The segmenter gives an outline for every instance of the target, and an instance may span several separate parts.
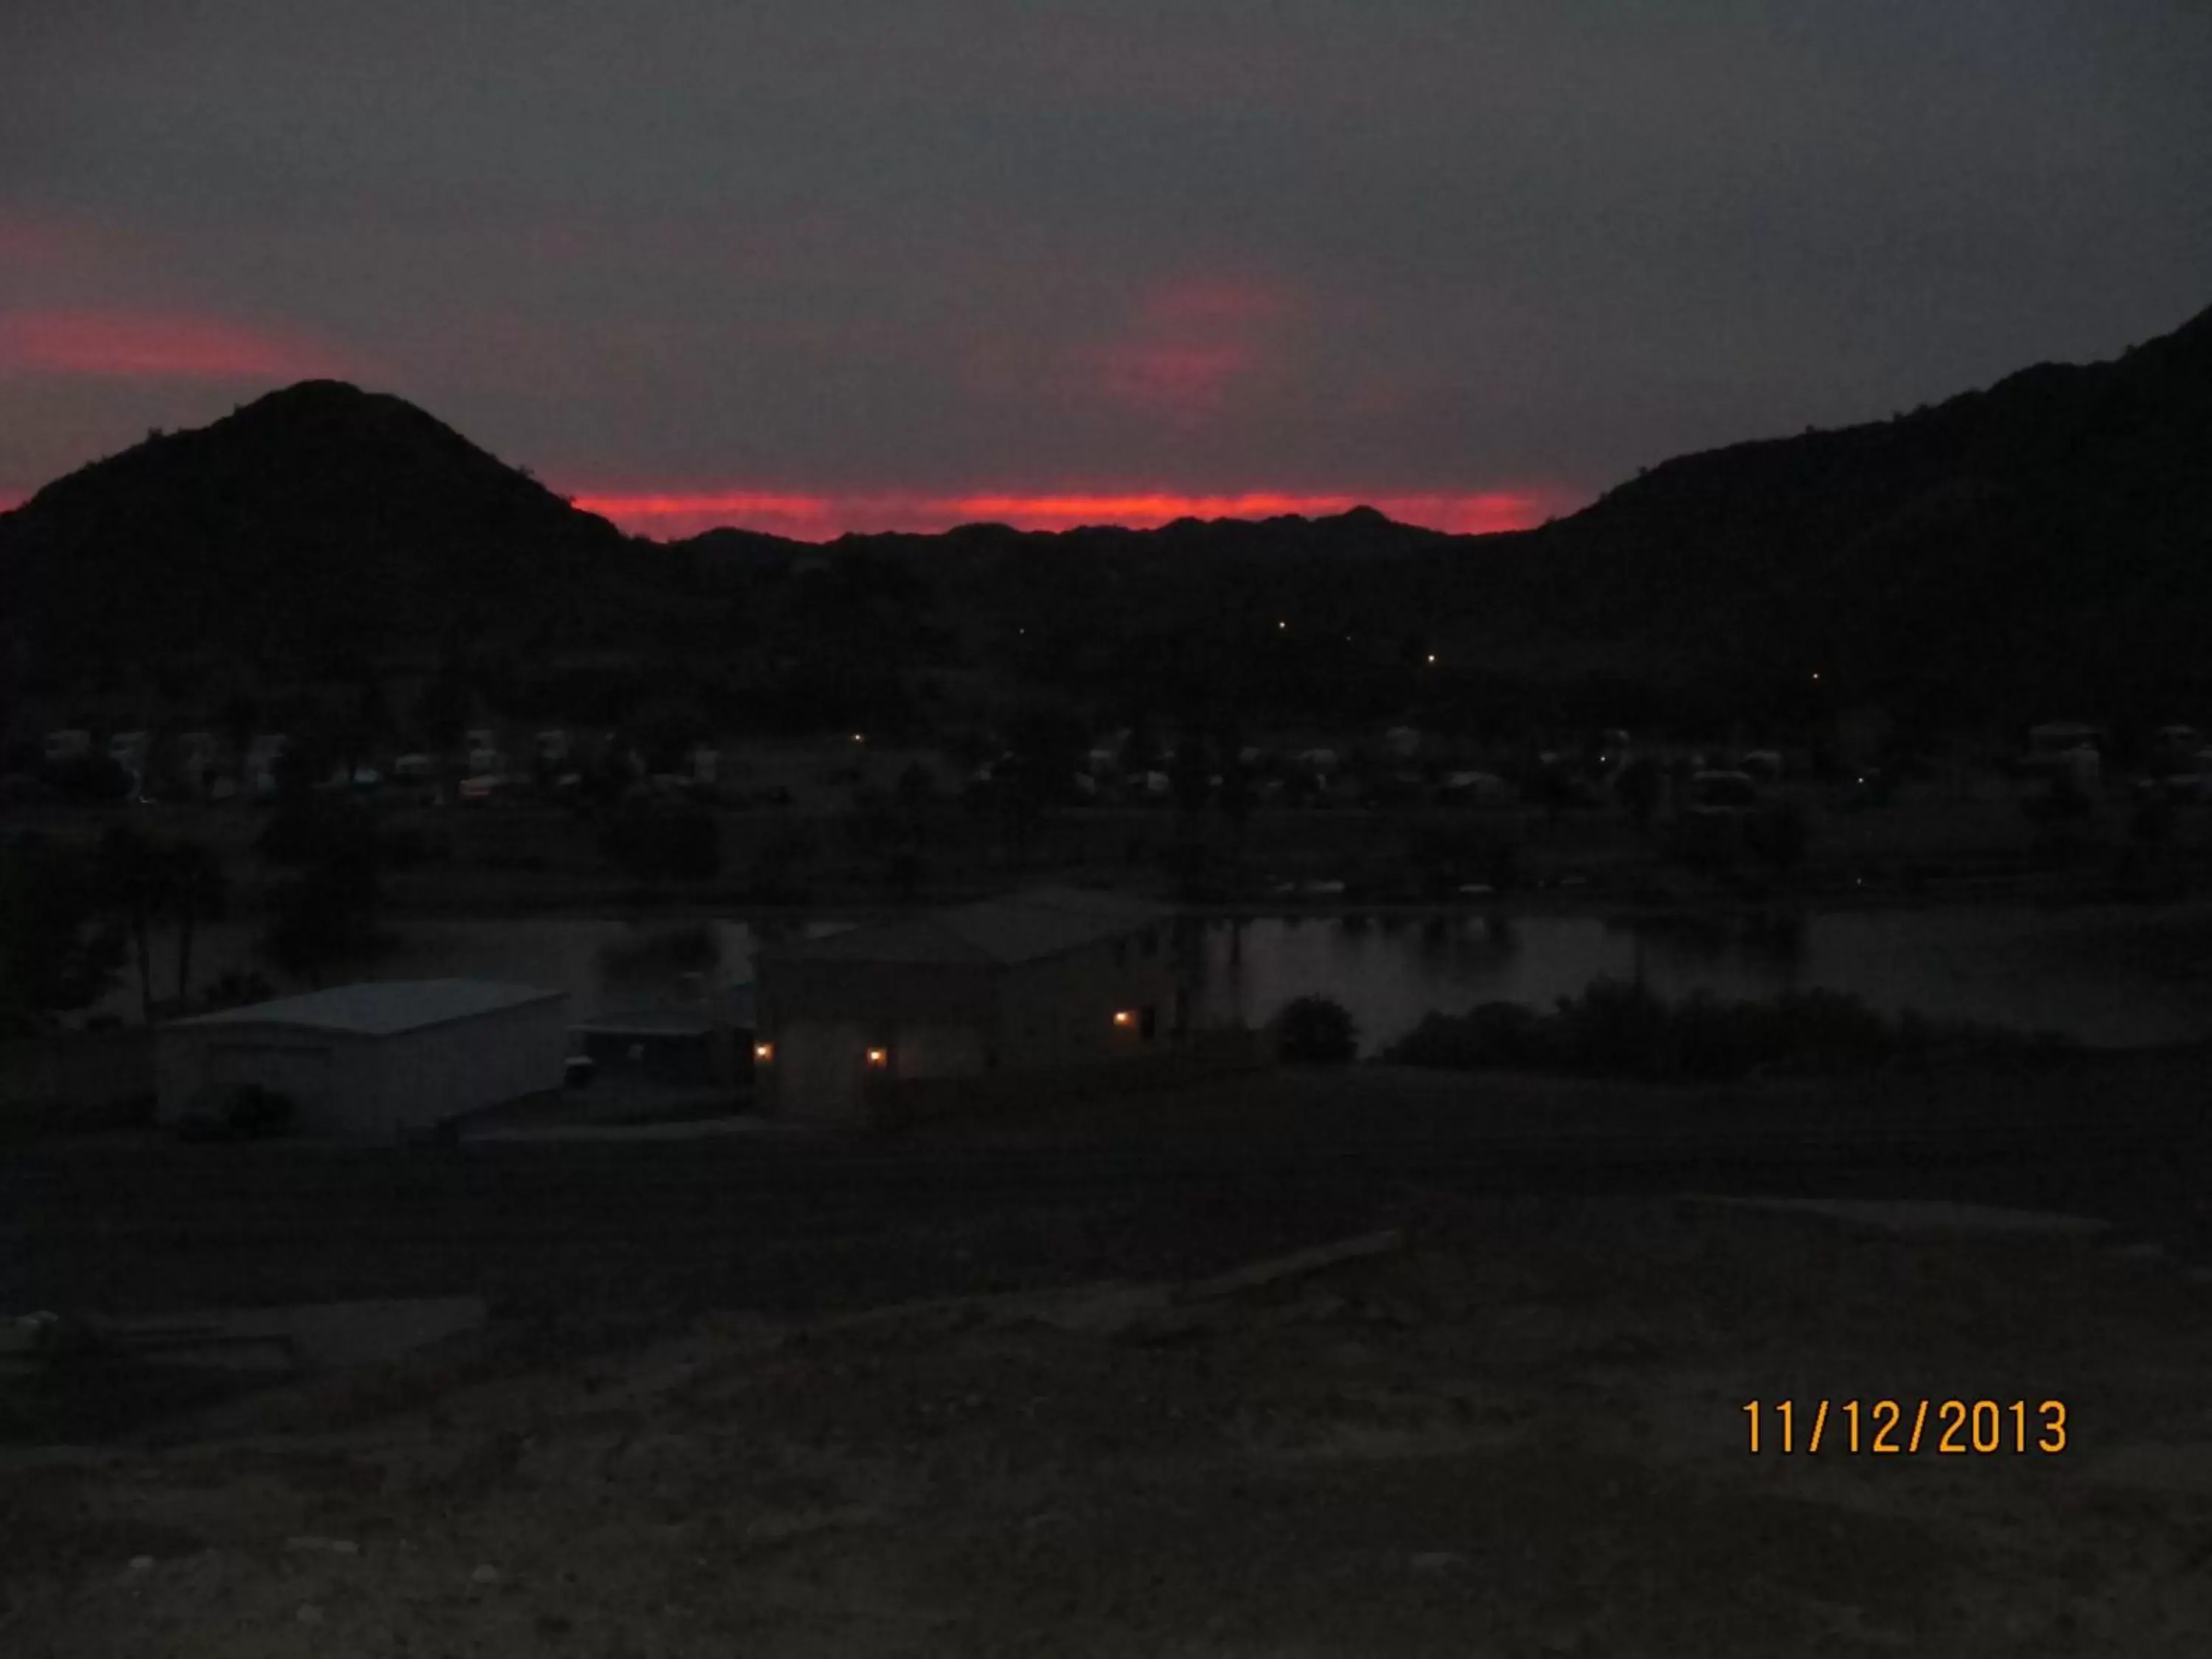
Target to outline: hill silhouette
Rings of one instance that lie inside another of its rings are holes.
[[[1737,445],[1667,461],[1543,530],[1464,538],[1394,523],[1369,507],[1332,516],[1036,532],[975,524],[938,535],[849,535],[824,548],[730,528],[662,545],[623,536],[403,400],[322,380],[271,393],[203,429],[160,436],[53,483],[0,522],[0,571],[17,680],[54,686],[103,665],[219,657],[252,660],[273,676],[334,655],[443,642],[520,656],[626,645],[722,679],[734,707],[775,682],[792,712],[866,678],[870,708],[897,702],[892,677],[943,667],[975,668],[999,684],[1197,700],[1218,686],[1364,715],[1410,695],[1479,701],[1510,681],[1704,687],[1727,699],[1794,707],[1817,672],[1824,699],[1873,699],[1948,715],[2016,718],[2070,708],[2159,717],[2212,714],[2199,617],[2212,614],[2212,311],[2111,362],[2042,366],[1888,421]]]
[[[1992,386],[1883,422],[1735,446],[1669,460],[1527,540],[1527,556],[1494,564],[1486,595],[1524,640],[1571,640],[1648,667],[1703,665],[1760,678],[1819,672],[1877,695],[2008,707],[2203,697],[2211,686],[2196,623],[2212,600],[2212,310],[2176,331],[2103,364],[2030,367]]]
[[[51,483],[0,521],[0,564],[12,596],[14,626],[40,665],[118,659],[131,663],[203,652],[281,663],[439,635],[455,622],[489,626],[503,606],[537,607],[538,596],[617,570],[625,538],[609,523],[582,513],[404,400],[333,381],[309,381],[268,394],[204,428],[158,435]]]

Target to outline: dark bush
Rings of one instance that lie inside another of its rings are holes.
[[[1965,1022],[1939,1023],[1911,1012],[1887,1018],[1851,995],[1824,990],[1787,993],[1768,1002],[1723,1002],[1700,992],[1672,1004],[1639,986],[1601,978],[1577,998],[1562,998],[1549,1015],[1513,1004],[1487,1003],[1462,1016],[1432,1014],[1379,1057],[1389,1063],[1465,1070],[1516,1069],[1680,1082],[1729,1080],[1762,1072],[1803,1074],[1847,1074],[1896,1065],[1920,1067],[1960,1060],[2051,1064],[2075,1053],[2075,1045],[2050,1033],[2024,1034]]]
[[[1346,1063],[1356,1057],[1358,1031],[1351,1014],[1340,1003],[1320,995],[1304,995],[1293,1000],[1279,1012],[1274,1021],[1279,1054],[1286,1063],[1301,1066],[1327,1066]]]

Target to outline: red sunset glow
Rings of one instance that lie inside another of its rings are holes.
[[[1338,514],[1364,503],[1399,521],[1457,533],[1482,533],[1530,527],[1565,506],[1556,491],[1529,490],[1468,493],[1313,494],[1285,492],[1194,495],[1165,492],[1024,494],[999,493],[935,496],[921,494],[806,494],[751,491],[709,493],[592,492],[576,495],[575,506],[611,520],[631,533],[672,540],[723,526],[761,531],[805,540],[826,541],[848,532],[900,532],[932,534],[967,522],[1000,522],[1024,530],[1064,530],[1088,525],[1153,528],[1181,518],[1254,520],[1291,514],[1314,517]]]
[[[36,373],[106,378],[292,380],[331,374],[340,370],[334,356],[319,346],[213,319],[182,314],[70,310],[0,313],[0,373]]]

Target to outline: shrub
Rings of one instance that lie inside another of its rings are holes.
[[[2046,1032],[2030,1036],[1966,1022],[1936,1022],[1915,1012],[1887,1018],[1852,995],[1825,990],[1786,993],[1767,1002],[1723,1002],[1700,992],[1671,1004],[1642,987],[1601,978],[1577,997],[1562,998],[1549,1015],[1512,1004],[1486,1003],[1460,1017],[1433,1013],[1380,1056],[1385,1062],[1452,1069],[1520,1069],[1662,1081],[1729,1081],[1759,1072],[1842,1075],[1895,1065],[1922,1066],[1957,1060],[2048,1065],[2076,1053],[2075,1044]]]
[[[1303,1066],[1326,1066],[1346,1063],[1356,1057],[1358,1031],[1351,1013],[1341,1004],[1322,995],[1304,995],[1293,1000],[1279,1012],[1274,1022],[1280,1056],[1289,1064]]]

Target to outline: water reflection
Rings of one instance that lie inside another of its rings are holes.
[[[1732,915],[1683,914],[1609,919],[1605,925],[1609,934],[1624,934],[1644,947],[1650,961],[1704,965],[1740,960],[1778,973],[1802,964],[1808,949],[1809,925],[1802,912],[1776,911]]]
[[[1668,916],[1610,921],[1595,917],[1496,915],[1257,918],[1206,935],[1195,1005],[1201,1018],[1266,1020],[1298,994],[1328,994],[1352,1010],[1368,1054],[1395,1040],[1431,1012],[1463,1012],[1481,1002],[1508,1001],[1545,1009],[1601,978],[1638,979],[1666,997],[1704,991],[1726,1000],[1760,1000],[1788,990],[1824,988],[1856,995],[1887,1013],[1916,1009],[1933,1018],[1978,1020],[2026,1030],[2057,1029],[2086,1042],[2121,1044],[2212,1039],[2212,1009],[2186,985],[2143,971],[2124,979],[2112,973],[2111,952],[2094,957],[2068,949],[2066,929],[2112,928],[2115,918],[2076,912],[2069,921],[2034,912],[1990,910]]]

